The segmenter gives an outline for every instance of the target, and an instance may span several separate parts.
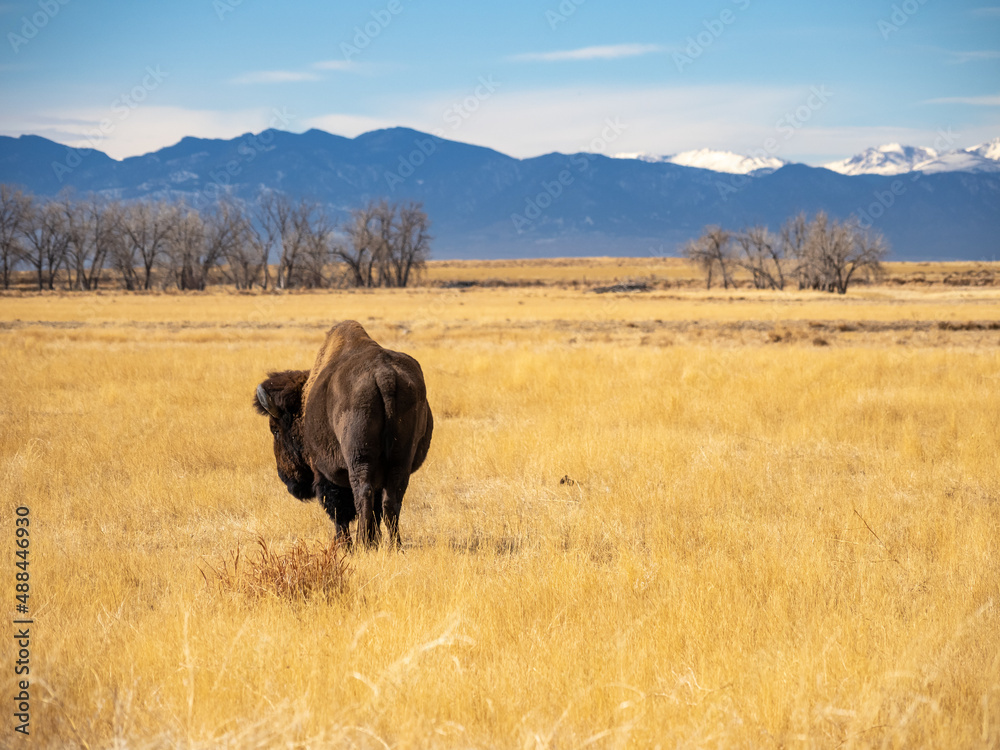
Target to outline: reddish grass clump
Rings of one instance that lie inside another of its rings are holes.
[[[240,545],[223,558],[218,568],[207,562],[211,574],[221,591],[243,595],[254,599],[269,596],[296,601],[303,601],[317,596],[326,597],[343,593],[347,587],[349,571],[345,548],[334,539],[326,543],[297,540],[285,551],[275,551],[262,536],[258,536],[256,554],[245,554]],[[211,584],[209,575],[202,571],[207,584]]]

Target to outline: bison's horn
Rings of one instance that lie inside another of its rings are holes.
[[[280,418],[280,414],[269,394],[264,387],[263,384],[259,384],[256,391],[257,399],[261,407],[272,416],[276,418]]]

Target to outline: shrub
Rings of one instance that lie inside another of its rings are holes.
[[[349,572],[345,548],[334,538],[328,543],[296,541],[284,552],[275,551],[262,536],[258,536],[256,553],[246,554],[239,544],[217,567],[207,563],[211,573],[202,572],[207,585],[211,586],[213,579],[221,591],[255,599],[270,596],[295,601],[302,601],[316,597],[328,597],[346,592]]]

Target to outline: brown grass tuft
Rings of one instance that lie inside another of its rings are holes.
[[[245,554],[240,544],[221,560],[217,567],[206,561],[209,571],[201,570],[208,586],[215,584],[221,592],[244,596],[254,599],[270,596],[293,601],[302,601],[317,597],[329,597],[343,593],[347,588],[350,569],[347,561],[345,548],[334,538],[327,544],[297,540],[284,552],[275,551],[263,536],[258,535],[256,554]]]

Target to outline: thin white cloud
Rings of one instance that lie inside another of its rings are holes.
[[[973,15],[981,17],[985,17],[1000,18],[1000,7],[996,6],[988,6],[977,8],[972,10]]]
[[[311,63],[312,70],[279,70],[250,72],[233,78],[228,82],[239,85],[308,82],[324,80],[323,76],[315,71],[357,72],[361,66],[352,61],[340,60],[323,60]]]
[[[327,60],[316,62],[312,64],[312,68],[319,70],[344,71],[356,71],[359,67],[357,63],[353,61],[343,60]]]
[[[1000,94],[996,95],[990,95],[966,97],[947,97],[932,99],[924,101],[925,104],[958,104],[978,106],[1000,106]]]
[[[605,59],[614,59],[638,56],[665,51],[660,45],[646,44],[622,44],[620,45],[592,46],[571,50],[535,53],[526,53],[514,55],[508,58],[513,61],[522,62],[554,62]]]
[[[315,73],[303,71],[257,71],[244,74],[231,79],[230,83],[242,85],[251,84],[287,83],[292,82],[315,81],[323,80],[321,76]]]
[[[953,51],[949,53],[952,57],[948,62],[951,64],[962,64],[972,62],[984,61],[1000,59],[1000,50],[981,50],[979,51]]]

